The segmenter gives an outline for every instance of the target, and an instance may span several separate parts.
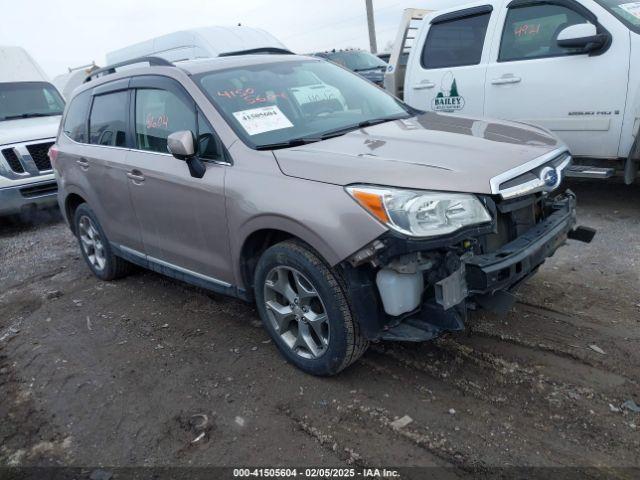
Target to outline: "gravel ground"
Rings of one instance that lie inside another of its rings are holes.
[[[640,415],[622,404],[629,399],[640,403],[640,187],[587,182],[569,185],[578,194],[580,223],[599,229],[593,244],[571,243],[543,266],[538,274],[521,288],[515,308],[504,318],[484,313],[472,315],[465,332],[424,344],[376,343],[358,363],[335,378],[311,378],[285,363],[271,343],[252,306],[143,271],[116,282],[104,283],[91,276],[79,255],[75,240],[56,214],[46,214],[29,224],[2,221],[0,234],[0,465],[148,466],[183,465],[445,466],[453,477],[464,477],[499,466],[593,466],[595,475],[633,478],[623,467],[640,467]],[[407,415],[412,422],[398,429],[392,422]]]

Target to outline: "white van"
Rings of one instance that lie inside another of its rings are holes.
[[[38,207],[55,206],[57,202],[57,186],[48,154],[49,147],[54,144],[65,103],[59,92],[48,80],[46,75],[25,50],[19,47],[0,46],[0,215],[18,214]]]
[[[159,57],[172,62],[202,58],[208,58],[229,55],[240,52],[276,52],[280,53],[289,52],[283,44],[265,30],[242,26],[225,27],[221,26],[213,26],[171,33],[123,48],[106,54],[107,64],[112,65],[143,57]]]
[[[485,0],[461,5],[459,1],[435,1],[428,6],[436,10],[424,16],[409,57],[404,83],[404,101],[419,109],[516,120],[540,125],[556,133],[566,142],[579,166],[571,168],[573,176],[607,177],[613,173],[613,166],[624,173],[626,182],[631,183],[637,175],[640,146],[638,132],[640,123],[640,1],[618,0]]]

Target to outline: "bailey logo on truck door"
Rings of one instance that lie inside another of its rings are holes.
[[[433,111],[452,112],[464,109],[465,102],[464,98],[459,93],[456,81],[451,72],[447,72],[442,79],[440,91],[437,94],[432,100],[431,105]]]

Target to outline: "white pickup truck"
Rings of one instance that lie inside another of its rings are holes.
[[[404,101],[418,109],[461,114],[473,117],[489,117],[509,119],[540,125],[554,132],[564,140],[574,156],[573,176],[608,177],[616,171],[623,174],[628,184],[637,177],[640,154],[640,1],[618,0],[487,0],[468,3],[435,0],[429,3],[430,11],[421,11],[419,26],[412,30],[405,21],[400,30],[384,85],[397,95],[402,93],[399,84],[404,86]],[[404,53],[411,42],[407,71],[394,68],[393,59]]]
[[[48,150],[55,141],[61,117],[65,104],[57,89],[49,82],[46,75],[23,48],[0,46],[0,216],[26,213],[36,208],[57,206],[57,186],[48,154]]]

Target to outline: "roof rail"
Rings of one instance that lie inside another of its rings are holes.
[[[128,60],[101,68],[94,71],[89,74],[83,82],[86,83],[92,80],[92,79],[115,73],[117,68],[140,63],[147,63],[151,66],[174,66],[173,63],[163,58],[157,57],[141,57],[129,60]]]
[[[219,57],[237,56],[241,55],[262,54],[279,54],[294,55],[294,53],[288,49],[273,47],[262,47],[258,48],[236,51],[230,52],[226,52],[219,54]]]

